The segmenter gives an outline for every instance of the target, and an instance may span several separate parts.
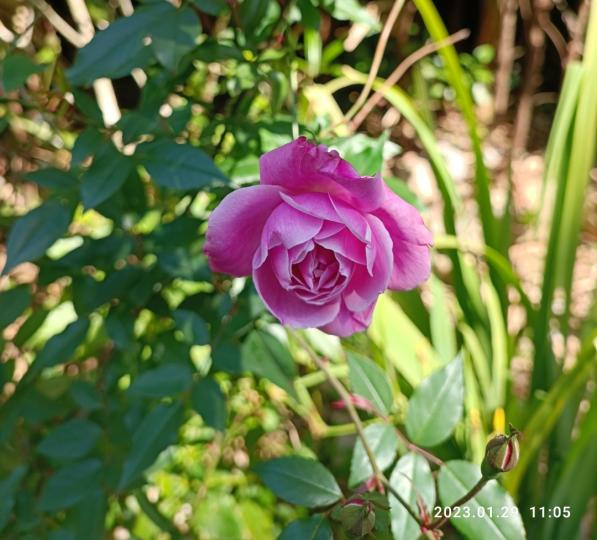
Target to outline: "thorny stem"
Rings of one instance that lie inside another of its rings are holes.
[[[467,502],[475,496],[486,484],[490,478],[482,477],[473,488],[449,507],[450,510],[454,510],[456,508],[461,506]],[[445,512],[443,517],[437,519],[432,522],[425,528],[429,530],[437,529],[445,524],[448,519],[447,514],[450,512]]]
[[[376,458],[365,436],[362,422],[352,402],[350,394],[330,368],[325,360],[319,357],[300,334],[292,332],[314,363],[325,375],[327,379],[337,392],[343,401],[356,429],[356,433],[361,442],[370,463],[376,479],[387,488],[390,493],[397,499],[421,528],[430,531],[442,527],[448,519],[446,516],[439,518],[428,524],[424,522],[390,483],[377,464]],[[397,429],[397,433],[409,450],[419,453],[431,462],[441,466],[443,462],[441,459],[412,443]],[[482,477],[467,493],[450,506],[452,510],[464,504],[475,496],[488,482],[490,478]],[[376,411],[382,419],[387,419],[384,415]]]
[[[351,400],[350,395],[344,386],[330,370],[326,362],[322,359],[314,352],[306,341],[297,333],[293,333],[313,361],[323,373],[345,403],[346,408],[355,426],[356,431],[371,465],[375,478],[385,486],[390,492],[405,508],[421,527],[423,524],[420,518],[416,513],[398,492],[391,485],[380,469],[377,463],[376,458],[365,436],[363,425]]]

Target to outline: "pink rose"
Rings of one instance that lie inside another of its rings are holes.
[[[322,145],[316,146],[302,137],[262,156],[260,160],[261,184],[239,189],[226,196],[209,218],[205,248],[212,270],[239,276],[252,275],[257,290],[268,309],[284,324],[298,328],[314,327],[339,336],[348,336],[369,326],[378,295],[386,289],[401,290],[413,288],[429,277],[431,235],[417,210],[397,196],[388,188],[380,176],[362,178],[350,164]]]

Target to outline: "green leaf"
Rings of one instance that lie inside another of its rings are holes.
[[[133,435],[131,448],[124,465],[118,488],[121,490],[129,486],[148,467],[153,463],[159,454],[163,450],[176,440],[179,427],[182,421],[182,405],[178,402],[170,404],[161,404],[154,408],[142,421]]]
[[[21,285],[0,293],[0,332],[7,326],[15,321],[29,305],[31,301],[31,291],[29,285]]]
[[[129,389],[130,394],[146,397],[163,397],[177,394],[189,388],[192,382],[192,371],[186,364],[170,362],[144,372],[135,378]]]
[[[65,234],[71,221],[73,209],[56,200],[49,200],[18,219],[10,231],[7,242],[7,260],[1,275],[6,274],[16,266],[24,262],[34,261],[43,255],[48,248],[57,240]]]
[[[450,363],[423,381],[410,398],[405,425],[409,437],[416,444],[424,446],[435,446],[449,437],[463,414],[464,384],[462,358],[459,356]]]
[[[88,492],[82,500],[76,504],[71,513],[71,526],[74,531],[75,536],[75,540],[103,540],[105,537],[105,520],[107,509],[107,503],[106,496],[101,489],[96,489]]]
[[[206,378],[200,380],[194,385],[191,396],[191,403],[193,408],[202,418],[206,424],[220,431],[224,431],[226,426],[227,414],[227,409],[225,397],[218,383],[213,378]]]
[[[240,6],[239,18],[243,29],[248,36],[251,36],[255,34],[258,27],[262,22],[267,12],[268,4],[268,0],[244,0]]]
[[[388,468],[392,463],[396,456],[398,445],[398,438],[395,430],[393,426],[383,423],[376,423],[366,427],[364,430],[365,437],[376,458],[377,464],[382,471]],[[361,440],[357,439],[352,455],[349,481],[349,485],[353,487],[368,479],[374,474],[368,457]]]
[[[70,172],[51,167],[31,172],[26,175],[27,180],[32,181],[45,188],[58,192],[65,192],[77,189],[78,185],[77,178]]]
[[[578,428],[579,434],[572,444],[566,455],[556,481],[548,494],[549,500],[547,507],[553,509],[558,508],[562,509],[566,506],[571,507],[571,515],[565,519],[545,519],[542,538],[553,540],[564,538],[574,538],[579,530],[582,521],[595,494],[595,483],[593,474],[589,472],[597,470],[597,395],[594,391],[590,407]]]
[[[101,429],[94,423],[88,420],[80,419],[73,419],[52,430],[42,441],[37,448],[38,452],[48,457],[59,460],[72,460],[80,458],[89,453],[96,445],[101,435]]]
[[[321,507],[330,505],[336,502],[342,497],[342,493],[332,474],[321,464],[317,461],[296,456],[278,458],[261,463],[255,467],[255,471],[269,488],[277,495],[290,503],[310,507]]]
[[[91,383],[81,380],[75,380],[70,386],[70,392],[73,399],[80,408],[87,411],[94,411],[102,408],[101,394]]]
[[[359,133],[345,138],[334,139],[329,142],[330,146],[338,150],[342,157],[350,163],[360,174],[371,176],[382,172],[384,161],[397,155],[400,151],[400,147],[394,143],[389,141],[389,136],[388,132],[384,132],[380,137],[374,138],[369,137],[363,133]]]
[[[175,8],[168,2],[155,2],[137,9],[131,16],[118,19],[110,24],[106,29],[98,32],[90,42],[78,51],[74,64],[68,71],[68,77],[73,85],[88,85],[98,78],[103,77],[118,78],[129,74],[134,68],[147,66],[152,61],[153,51],[145,38],[150,37],[154,28],[161,23],[162,19],[173,12]]]
[[[197,314],[189,310],[182,309],[178,309],[173,312],[173,316],[177,326],[182,332],[186,343],[198,345],[204,345],[209,343],[209,332],[205,321]]]
[[[22,54],[9,54],[4,58],[0,64],[0,86],[5,93],[15,90],[22,86],[26,81],[30,75],[43,71],[47,67],[43,65],[38,65],[32,62],[30,58]]]
[[[332,17],[338,20],[349,21],[356,23],[362,23],[367,25],[376,30],[379,29],[379,22],[356,0],[343,0],[339,1],[333,0],[319,0],[319,5],[331,13]]]
[[[81,318],[67,326],[65,330],[49,339],[42,350],[38,354],[26,376],[26,377],[36,375],[44,369],[59,364],[66,362],[71,359],[77,348],[84,340],[87,334],[90,325],[89,320],[85,318]]]
[[[95,156],[92,164],[88,170],[84,173],[82,178],[81,193],[83,203],[86,209],[91,209],[96,207],[115,193],[121,186],[134,169],[134,163],[132,159],[122,154],[111,143],[103,146],[101,151]]]
[[[180,190],[201,189],[216,182],[221,184],[227,182],[227,178],[213,162],[211,158],[201,150],[187,144],[179,144],[167,139],[160,139],[139,145],[136,156],[147,170],[156,184],[163,187]]]
[[[514,502],[510,496],[496,480],[490,480],[476,496],[462,506],[459,517],[453,517],[449,520],[462,534],[466,539],[475,540],[483,538],[491,538],[497,540],[521,540],[526,538],[524,527],[520,516]],[[443,507],[447,507],[466,494],[477,482],[481,477],[479,466],[463,461],[449,461],[440,470],[438,478],[439,497]]]
[[[0,531],[5,527],[9,519],[15,503],[15,495],[20,484],[27,472],[27,467],[22,464],[14,468],[7,477],[3,478],[0,482]]]
[[[213,16],[217,16],[221,14],[228,6],[225,0],[192,0],[193,4],[196,5],[199,10],[203,12]]]
[[[97,128],[89,127],[80,133],[74,143],[71,153],[71,168],[81,165],[85,159],[95,154],[98,148],[106,144],[106,141],[101,132]]]
[[[441,363],[440,359],[428,340],[394,300],[388,294],[380,295],[368,333],[373,341],[381,350],[384,356],[392,362],[398,371],[412,387],[418,386],[424,377],[434,371]]]
[[[303,519],[296,520],[290,523],[282,532],[277,540],[333,540],[332,530],[328,520],[323,515],[319,514]]]
[[[197,16],[192,9],[185,7],[181,8],[169,13],[162,19],[161,24],[156,26],[152,33],[152,41],[151,46],[158,61],[165,67],[173,71],[175,71],[180,60],[185,54],[194,48],[196,38],[201,32],[201,24]]]
[[[390,478],[390,485],[396,490],[415,512],[419,514],[418,500],[422,501],[425,505],[427,512],[431,515],[435,500],[435,485],[429,464],[420,454],[408,453],[401,457],[395,467]],[[395,540],[417,540],[420,536],[420,527],[400,502],[390,494],[389,497],[392,535]]]
[[[457,352],[456,338],[454,330],[454,325],[452,317],[448,308],[448,298],[445,287],[441,281],[433,275],[430,280],[431,289],[433,294],[433,303],[430,312],[430,325],[432,342],[443,362],[447,363],[455,357]]]
[[[366,399],[372,403],[377,410],[386,415],[388,414],[392,406],[393,400],[392,391],[387,376],[383,370],[371,360],[356,353],[350,352],[348,354],[349,377],[350,385],[353,392]]]
[[[296,367],[293,359],[285,346],[276,338],[266,331],[254,330],[242,345],[242,368],[246,371],[252,372],[266,378],[283,389],[291,395],[296,396],[293,381],[296,374]]]
[[[40,497],[39,505],[39,509],[43,511],[52,512],[73,506],[84,498],[93,488],[99,484],[101,474],[102,464],[98,459],[88,459],[77,463],[66,465],[53,474],[45,484]]]

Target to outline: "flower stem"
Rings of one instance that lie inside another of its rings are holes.
[[[477,483],[467,493],[451,505],[450,505],[449,509],[452,510],[463,505],[475,496],[486,484],[490,479],[486,477],[481,477]],[[444,516],[435,520],[425,527],[430,530],[437,529],[445,524],[448,518],[445,514]]]
[[[388,490],[405,508],[408,512],[419,525],[423,525],[422,521],[417,514],[397,491],[392,486],[379,467],[377,463],[375,455],[368,442],[365,435],[363,425],[351,400],[349,393],[340,381],[330,369],[326,361],[322,359],[314,352],[306,341],[297,333],[292,333],[304,348],[310,357],[317,366],[324,374],[344,402],[347,410],[355,426],[357,435],[361,442],[371,465],[375,478],[385,486]]]

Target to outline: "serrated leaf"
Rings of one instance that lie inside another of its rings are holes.
[[[81,193],[83,203],[86,209],[91,209],[96,207],[113,195],[122,185],[133,170],[134,166],[132,159],[121,154],[111,143],[103,148],[101,152],[95,156],[93,163],[88,170],[84,173],[82,178]]]
[[[435,489],[434,480],[428,462],[419,454],[409,453],[401,457],[395,467],[390,478],[390,483],[416,513],[419,514],[418,499],[424,503],[427,511],[431,517],[435,499]],[[421,534],[419,526],[400,502],[390,494],[389,497],[392,535],[395,540],[417,540]]]
[[[118,488],[122,490],[128,486],[147,468],[153,463],[159,454],[163,450],[176,440],[178,429],[182,421],[182,405],[178,402],[170,404],[161,404],[154,408],[142,421],[133,435],[131,448],[124,465]]]
[[[213,162],[211,158],[201,150],[187,144],[179,144],[167,139],[158,139],[153,141],[139,145],[136,155],[140,162],[147,170],[155,183],[160,186],[180,190],[200,189],[215,183],[226,183],[227,179],[223,173]]]
[[[376,462],[382,471],[389,467],[395,458],[398,447],[398,438],[395,430],[393,426],[382,423],[377,423],[368,426],[364,429],[365,437],[376,458]],[[361,440],[357,439],[353,452],[350,470],[349,485],[353,487],[368,479],[374,474],[368,457]]]
[[[59,460],[71,460],[81,458],[91,451],[95,446],[101,435],[101,429],[94,423],[88,420],[80,419],[73,419],[52,430],[42,441],[37,448],[38,452],[48,457]]]
[[[462,415],[464,396],[464,381],[462,359],[459,355],[457,358],[423,381],[410,398],[405,425],[409,437],[416,444],[424,446],[435,446],[449,437]]]
[[[177,394],[189,388],[192,382],[192,371],[186,364],[170,362],[144,372],[135,378],[129,389],[130,394],[146,397],[163,397]]]
[[[450,521],[454,527],[460,531],[464,537],[470,540],[477,540],[481,538],[491,538],[497,540],[524,540],[526,536],[522,520],[514,502],[510,496],[496,480],[490,480],[476,496],[462,506],[458,517],[452,517]],[[481,477],[480,466],[464,461],[448,461],[440,470],[438,478],[439,497],[443,507],[447,507],[466,494],[477,482]]]
[[[10,231],[7,242],[7,260],[1,275],[6,274],[16,266],[24,262],[34,261],[43,255],[48,248],[57,240],[65,234],[71,221],[73,209],[56,200],[49,200],[18,219]]]
[[[355,353],[348,352],[349,377],[350,385],[353,393],[357,394],[371,402],[378,411],[387,415],[391,409],[393,400],[392,391],[388,381],[387,376],[381,368],[371,360]]]
[[[39,505],[39,509],[43,511],[52,512],[73,506],[85,497],[93,487],[98,486],[102,467],[101,461],[94,459],[88,459],[77,463],[66,465],[54,473],[45,484],[41,494]]]
[[[277,540],[333,540],[333,534],[329,522],[324,515],[319,514],[303,519],[296,520],[290,523],[282,532]]]
[[[218,430],[222,431],[226,428],[227,412],[226,400],[218,383],[211,378],[205,378],[197,382],[192,390],[191,399],[191,403],[193,408],[202,418],[206,424]]]
[[[310,507],[321,507],[330,505],[336,502],[342,497],[342,493],[332,474],[321,464],[317,461],[296,456],[291,456],[274,459],[257,465],[255,471],[266,485],[277,495],[290,503]]]

